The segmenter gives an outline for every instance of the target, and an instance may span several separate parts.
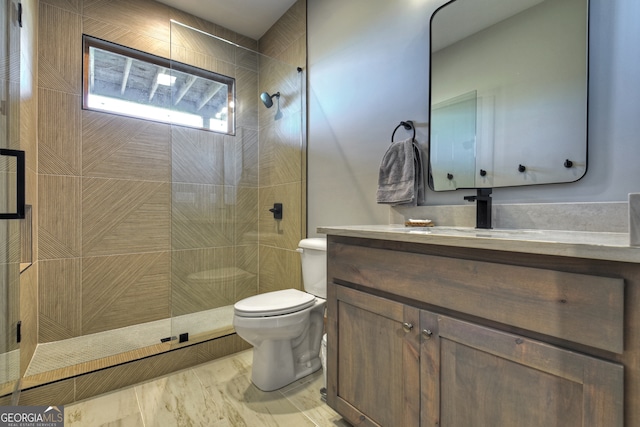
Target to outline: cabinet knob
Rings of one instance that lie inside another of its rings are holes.
[[[413,325],[410,323],[405,322],[402,326],[404,331],[408,333],[409,332],[413,329]]]
[[[423,337],[427,340],[431,339],[432,335],[433,335],[432,331],[428,329],[423,329],[422,332]]]

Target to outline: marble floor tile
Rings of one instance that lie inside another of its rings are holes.
[[[143,424],[135,391],[133,388],[126,388],[118,391],[102,395],[82,402],[77,404],[65,406],[65,426],[81,427],[82,426],[106,426],[139,427]]]
[[[65,406],[65,425],[76,427],[159,427],[180,426],[235,427],[350,427],[347,423],[321,400],[319,391],[323,384],[323,378],[321,370],[274,392],[262,392],[250,382],[252,357],[252,350],[242,352],[160,378],[70,405]]]

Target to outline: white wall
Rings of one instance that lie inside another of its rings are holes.
[[[389,222],[389,207],[376,204],[375,197],[379,163],[390,142],[391,133],[400,120],[413,120],[417,126],[417,140],[426,144],[428,129],[429,17],[443,0],[308,0],[309,119],[308,152],[308,229],[311,236],[318,225],[384,224]],[[588,149],[589,164],[586,176],[576,183],[494,189],[494,203],[536,203],[626,201],[628,193],[640,191],[640,118],[640,57],[636,54],[640,39],[640,27],[636,22],[640,14],[640,3],[636,0],[591,0],[590,80]],[[463,197],[473,191],[437,192],[427,191],[427,205],[464,204]]]

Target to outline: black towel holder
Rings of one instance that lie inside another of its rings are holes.
[[[415,132],[416,134],[415,127],[412,121],[408,120],[406,121],[401,121],[400,123],[394,130],[391,137],[391,141],[393,144],[394,140],[394,137],[397,130],[402,126],[406,130],[413,130],[412,141],[415,141]]]

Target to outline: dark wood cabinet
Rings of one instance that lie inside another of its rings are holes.
[[[622,322],[624,280],[619,277],[580,275],[568,271],[531,270],[530,266],[498,265],[493,269],[479,259],[443,258],[407,251],[371,249],[363,239],[334,239],[330,237],[328,269],[328,403],[355,426],[512,427],[621,427],[625,425],[625,366],[621,361],[623,329]],[[493,293],[510,280],[516,281],[537,271],[542,291],[515,283],[506,296],[518,306],[519,313],[495,313],[494,317],[508,320],[504,323],[495,322],[489,309],[496,309]],[[550,312],[544,289],[558,287],[559,309],[545,320],[551,322],[570,317],[585,318],[594,298],[590,294],[595,288],[596,298],[606,298],[594,315],[594,323],[569,321],[562,325],[546,325],[538,310]],[[583,328],[598,328],[603,325],[612,331],[592,348],[581,343],[595,341],[593,331],[576,331],[576,324]],[[496,277],[493,292],[491,275],[507,271],[515,272],[509,277]],[[468,279],[475,275],[476,281],[465,288],[461,277]],[[399,262],[405,255],[411,263],[403,266]],[[443,268],[453,262],[459,269]],[[484,295],[477,290],[490,289]],[[531,326],[531,330],[522,328],[522,324]],[[507,322],[514,318],[515,327]]]

